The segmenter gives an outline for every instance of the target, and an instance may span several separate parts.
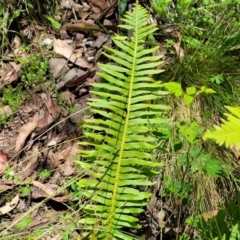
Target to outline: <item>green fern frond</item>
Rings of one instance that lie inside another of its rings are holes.
[[[153,80],[149,75],[161,73],[163,71],[154,68],[161,64],[159,56],[151,56],[158,47],[146,49],[144,44],[146,37],[158,29],[153,25],[147,25],[148,13],[141,5],[135,5],[132,12],[126,14],[122,21],[126,24],[119,27],[132,31],[132,36],[129,38],[117,35],[112,40],[119,49],[108,48],[104,55],[115,64],[98,64],[103,71],[97,74],[106,81],[94,84],[92,93],[98,97],[89,100],[89,104],[93,112],[97,113],[102,118],[85,120],[83,127],[85,135],[88,141],[79,143],[89,149],[81,150],[80,153],[84,160],[77,162],[85,171],[88,178],[78,181],[83,190],[83,195],[91,201],[83,207],[88,216],[78,221],[85,226],[91,226],[95,230],[91,233],[91,239],[133,239],[121,232],[121,228],[140,228],[136,214],[140,214],[152,194],[140,191],[139,186],[150,186],[154,184],[148,177],[156,175],[154,168],[163,166],[162,162],[154,162],[152,152],[156,147],[157,139],[149,133],[149,129],[154,125],[166,122],[161,116],[162,112],[169,109],[166,105],[153,104],[155,99],[165,96],[168,92],[160,90],[161,84]]]
[[[217,144],[221,145],[225,144],[226,147],[231,147],[229,148],[235,147],[236,151],[240,149],[240,107],[231,107],[227,106],[226,108],[228,109],[231,114],[225,113],[225,115],[227,118],[227,120],[222,119],[223,123],[221,126],[214,125],[215,130],[213,131],[208,130],[204,135],[203,138],[205,140],[209,139],[213,139]]]

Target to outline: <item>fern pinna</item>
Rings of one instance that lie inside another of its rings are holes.
[[[148,133],[151,126],[164,123],[166,119],[161,118],[161,112],[170,108],[160,104],[153,104],[154,100],[168,93],[160,90],[161,84],[154,81],[149,75],[158,74],[163,70],[153,69],[161,64],[159,56],[152,56],[158,47],[146,49],[145,42],[146,37],[156,31],[156,26],[147,24],[148,14],[144,8],[136,4],[132,12],[128,12],[122,20],[124,24],[118,27],[128,30],[132,37],[116,35],[112,39],[118,49],[108,48],[104,55],[115,64],[98,64],[103,71],[99,74],[105,82],[94,84],[92,93],[98,97],[89,100],[89,104],[93,112],[97,113],[101,118],[85,120],[83,127],[87,141],[80,144],[89,148],[79,151],[83,159],[79,164],[89,177],[79,181],[79,185],[83,190],[83,195],[91,201],[83,207],[88,216],[78,221],[88,229],[92,227],[93,231],[85,234],[93,239],[133,239],[121,232],[121,228],[141,228],[136,215],[142,212],[151,194],[147,192],[140,191],[140,186],[149,186],[154,184],[148,178],[158,173],[152,168],[161,167],[162,163],[154,162],[152,152],[156,147],[156,140],[154,136]]]
[[[204,135],[203,138],[205,140],[210,139],[214,140],[217,144],[221,145],[225,144],[226,147],[232,148],[234,147],[236,151],[240,152],[240,107],[234,107],[226,106],[227,110],[229,110],[230,114],[228,113],[224,113],[224,114],[227,118],[227,120],[222,119],[222,123],[223,122],[221,126],[217,126],[217,125],[214,126],[215,130],[213,131],[208,130]]]

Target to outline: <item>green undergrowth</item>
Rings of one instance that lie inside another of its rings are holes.
[[[239,18],[238,10],[240,6],[240,1],[177,1],[179,2],[156,0],[151,1],[151,5],[160,24],[159,31],[154,37],[158,40],[158,34],[165,36],[165,43],[162,44],[165,51],[166,64],[164,68],[165,72],[158,77],[162,81],[171,83],[165,86],[173,95],[167,100],[174,110],[169,114],[172,124],[170,124],[171,132],[168,136],[168,143],[162,141],[162,148],[167,150],[169,156],[166,163],[166,167],[163,173],[164,189],[163,195],[172,203],[172,209],[176,209],[180,222],[183,211],[187,209],[188,213],[194,214],[217,209],[219,205],[223,205],[229,195],[233,195],[238,188],[239,174],[237,163],[233,155],[228,150],[211,143],[203,142],[202,137],[206,129],[211,128],[213,124],[219,123],[224,110],[224,105],[238,106],[240,97],[239,86],[240,81],[239,62],[240,45]],[[171,34],[166,34],[163,29],[162,24],[169,24],[168,30]],[[197,94],[202,88],[214,90],[212,92]]]
[[[157,0],[150,2],[155,12],[157,17],[162,21],[173,26],[172,34],[165,40],[169,43],[165,46],[169,52],[175,51],[175,57],[171,58],[165,69],[165,81],[174,81],[181,82],[183,87],[196,86],[204,86],[209,87],[215,90],[218,94],[207,97],[206,99],[211,108],[215,109],[219,112],[223,112],[223,106],[234,103],[239,105],[239,93],[240,74],[238,66],[240,62],[239,55],[240,49],[239,38],[240,40],[239,23],[239,12],[240,2],[235,0],[227,1],[180,1],[176,3],[170,0],[167,1]]]
[[[207,129],[212,129],[212,122],[219,122],[219,116],[210,115],[206,116],[205,110],[207,106],[203,103],[206,96],[218,94],[213,89],[205,87],[197,87],[191,86],[184,89],[180,83],[174,82],[162,83],[171,94],[167,99],[167,104],[171,106],[172,110],[168,115],[170,119],[168,123],[160,126],[161,132],[158,136],[160,149],[165,151],[164,158],[161,151],[157,154],[159,159],[164,159],[165,167],[162,171],[162,187],[159,193],[159,198],[164,198],[177,217],[176,222],[179,227],[183,222],[186,216],[185,214],[194,216],[217,209],[225,204],[229,196],[234,196],[238,189],[239,177],[239,173],[237,162],[227,148],[218,147],[213,143],[204,141],[203,137]],[[218,136],[214,133],[207,138],[213,138]],[[223,140],[225,135],[225,131],[221,131],[221,135]],[[236,125],[236,129],[232,129],[235,134],[239,133]],[[228,137],[236,142],[236,138],[231,135]],[[189,225],[184,231],[188,232]],[[191,239],[189,234],[186,239]],[[217,141],[222,143],[222,140]]]
[[[21,25],[20,23],[23,18],[26,21],[39,23],[39,25],[43,24],[48,25],[51,23],[54,28],[60,29],[56,27],[57,23],[52,16],[58,15],[59,7],[59,2],[55,0],[46,0],[42,1],[36,0],[27,0],[29,1],[21,0],[16,2],[15,0],[4,0],[0,2],[0,43],[1,41],[0,49],[0,53],[3,57],[8,48],[12,50],[12,46],[11,46],[15,36],[20,37],[22,44],[29,44],[29,39],[21,33],[20,29]],[[30,30],[33,27],[29,26]]]
[[[186,227],[182,236],[177,231],[175,239],[192,239],[191,230],[195,229],[198,239],[223,239],[224,234],[228,237],[238,235],[238,215],[233,213],[240,205],[233,201],[226,207],[226,199],[235,194],[238,189],[239,175],[236,162],[229,152],[211,142],[206,142],[207,139],[214,139],[218,143],[226,143],[226,134],[239,131],[239,112],[231,108],[227,123],[220,128],[215,127],[215,131],[210,131],[214,122],[219,123],[221,118],[216,114],[222,109],[224,104],[238,104],[239,100],[237,58],[238,17],[237,12],[238,2],[227,3],[203,1],[197,3],[193,1],[181,1],[173,5],[172,1],[155,0],[151,2],[160,19],[170,23],[177,23],[179,32],[167,40],[169,46],[165,46],[170,58],[164,67],[165,72],[157,67],[163,64],[159,55],[155,54],[159,47],[146,43],[148,36],[160,30],[153,24],[147,25],[149,15],[146,10],[138,4],[134,5],[133,11],[126,14],[122,20],[120,28],[128,32],[127,36],[116,34],[113,38],[114,48],[106,47],[104,56],[110,63],[99,63],[102,72],[98,73],[103,82],[93,84],[92,93],[98,97],[90,99],[88,104],[97,117],[85,120],[82,126],[83,134],[80,144],[82,148],[79,152],[81,158],[76,160],[80,174],[73,177],[57,191],[69,192],[74,200],[67,202],[67,211],[58,218],[52,225],[29,234],[27,239],[43,239],[45,232],[54,233],[59,232],[63,239],[72,239],[74,230],[77,230],[76,239],[128,239],[139,239],[129,233],[138,231],[142,227],[138,217],[149,205],[153,188],[160,185],[156,198],[164,200],[162,207],[170,212],[178,229]],[[47,62],[42,55],[34,55],[29,61],[18,59],[23,65],[22,83],[27,87],[31,88],[50,79]],[[26,230],[33,220],[31,213],[47,204],[48,198],[27,211],[17,221],[8,226],[7,230],[14,226],[20,233]],[[2,90],[3,103],[10,105],[15,111],[21,103],[22,87],[15,88],[8,87]],[[201,218],[202,214],[214,210],[219,211],[219,216],[211,222],[206,222]],[[14,188],[24,199],[29,193],[30,182]],[[42,170],[38,173],[41,181],[48,181],[52,172]],[[18,179],[17,174],[13,176],[9,167],[5,172],[4,177],[11,180]],[[178,42],[183,52],[173,55],[174,42]],[[10,232],[3,239],[24,238],[21,233],[14,235]],[[233,147],[239,139],[235,137],[229,146]],[[223,232],[219,234],[220,224],[224,224]],[[14,195],[9,195],[6,199],[11,200]],[[29,2],[28,8],[30,12],[32,2]],[[162,239],[164,234],[160,234]]]

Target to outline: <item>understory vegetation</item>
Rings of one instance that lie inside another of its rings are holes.
[[[240,0],[203,0],[199,1],[189,0],[174,1],[170,0],[136,1],[133,5],[127,1],[99,1],[99,12],[94,10],[98,5],[93,1],[47,1],[29,0],[25,1],[3,1],[0,5],[0,37],[1,41],[0,98],[0,186],[1,202],[0,239],[77,239],[81,240],[114,239],[167,239],[188,240],[192,239],[215,240],[240,239],[240,195],[239,191],[240,173],[240,21]],[[3,141],[9,142],[9,151],[4,146]],[[62,61],[66,61],[56,72]],[[49,220],[43,225],[44,219]]]

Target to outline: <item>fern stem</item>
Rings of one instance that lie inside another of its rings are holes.
[[[112,201],[111,205],[110,216],[114,216],[113,215],[115,211],[115,205],[116,197],[118,186],[119,179],[121,166],[121,161],[123,157],[123,152],[124,150],[127,133],[129,120],[131,109],[131,104],[133,88],[134,74],[136,71],[136,62],[137,56],[136,58],[137,52],[138,40],[137,38],[138,34],[136,34],[136,37],[134,51],[133,59],[134,59],[132,66],[131,72],[131,76],[129,92],[127,108],[127,114],[126,114],[124,130],[121,145],[119,154],[118,167],[117,165],[116,179],[115,181],[113,194]],[[111,229],[112,221],[110,221],[108,225],[108,228]],[[135,31],[139,30],[138,29],[137,25],[135,28]],[[136,18],[136,23],[138,23],[137,19]]]

